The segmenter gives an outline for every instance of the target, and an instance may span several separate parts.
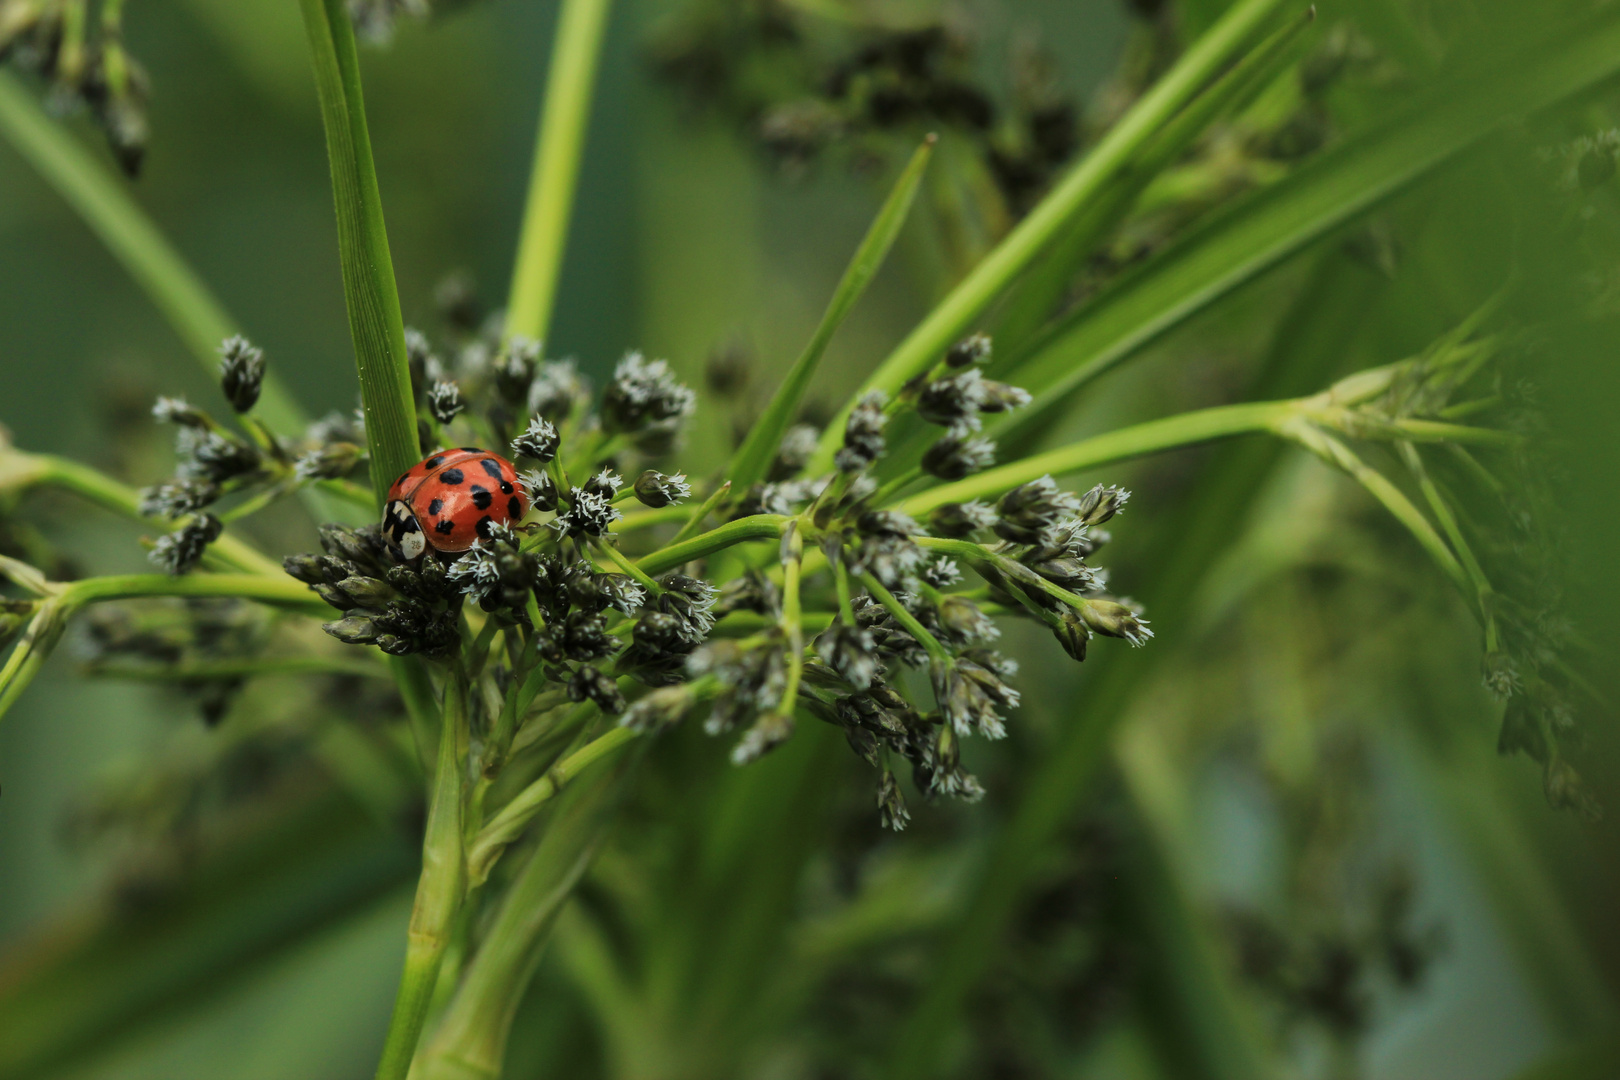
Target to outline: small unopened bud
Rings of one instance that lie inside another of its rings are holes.
[[[904,830],[910,818],[903,794],[893,773],[885,767],[880,777],[877,795],[880,820],[883,827],[898,832]]]
[[[160,396],[153,405],[152,414],[157,421],[206,430],[210,424],[205,413],[186,402],[183,398],[165,397]]]
[[[316,585],[324,583],[325,577],[322,571],[320,557],[307,553],[286,556],[283,561],[283,567],[286,573],[305,584]]]
[[[561,440],[556,428],[549,420],[539,416],[532,418],[524,431],[512,440],[511,446],[517,456],[531,458],[544,464],[554,460]]]
[[[881,391],[875,390],[865,395],[857,402],[846,423],[844,444],[835,457],[835,466],[839,471],[847,473],[859,472],[871,466],[883,453],[886,445],[883,433],[887,418],[884,409],[888,397]]]
[[[995,509],[990,505],[975,500],[965,503],[951,503],[938,507],[929,515],[930,531],[935,535],[948,538],[965,539],[980,531],[993,528],[999,519]]]
[[[442,425],[451,423],[465,408],[461,398],[458,384],[453,381],[441,380],[434,383],[428,393],[429,407],[436,421]]]
[[[692,492],[684,474],[667,475],[654,470],[645,470],[635,482],[634,491],[637,499],[647,506],[657,508],[669,506],[688,498]]]
[[[245,413],[253,408],[260,396],[265,370],[265,362],[262,350],[252,345],[240,335],[227,338],[220,348],[221,363],[220,367],[222,392],[237,413]]]
[[[620,718],[620,726],[646,732],[651,732],[669,728],[679,723],[689,713],[696,703],[696,697],[687,685],[681,684],[655,689],[631,705]]]
[[[1153,637],[1152,631],[1133,609],[1122,604],[1106,600],[1089,599],[1079,613],[1088,627],[1097,633],[1125,639],[1135,646],[1140,646]]]
[[[757,760],[789,739],[794,731],[794,719],[789,713],[772,711],[762,714],[742,736],[733,748],[731,758],[733,764],[741,766]]]
[[[347,476],[359,462],[364,452],[358,445],[345,442],[332,442],[302,454],[295,460],[294,471],[299,479],[310,481],[325,479],[337,479]]]
[[[577,702],[592,701],[606,714],[617,715],[625,710],[625,699],[613,679],[590,665],[582,665],[574,674],[566,688],[570,699]]]
[[[875,642],[870,631],[860,627],[850,627],[839,620],[834,622],[814,641],[817,654],[843,679],[858,690],[868,690],[879,671]]]
[[[193,569],[201,559],[208,545],[218,538],[224,526],[214,515],[204,513],[189,518],[175,530],[158,539],[149,556],[150,560],[173,575],[181,575]]]
[[[350,576],[338,582],[336,587],[353,601],[349,606],[371,609],[381,608],[395,598],[396,594],[393,588],[383,581],[375,578],[363,576]]]
[[[1059,624],[1053,627],[1054,636],[1070,657],[1079,662],[1085,661],[1090,633],[1084,621],[1071,609],[1066,608],[1058,614]]]
[[[219,486],[201,477],[196,479],[169,481],[142,490],[137,509],[144,516],[173,518],[202,510],[216,500],[220,494]]]
[[[374,621],[369,617],[351,616],[343,619],[322,624],[322,629],[327,633],[345,643],[362,645],[376,643],[379,639],[379,631]]]
[[[924,473],[949,481],[959,480],[994,465],[996,445],[993,441],[953,431],[937,441],[925,452],[921,464]]]
[[[1089,527],[1101,524],[1109,520],[1123,509],[1132,494],[1128,491],[1114,486],[1106,486],[1099,484],[1080,497],[1079,506],[1076,512],[1080,522]]]
[[[519,481],[533,509],[542,512],[554,511],[558,507],[559,495],[555,482],[548,473],[536,470],[520,474]]]
[[[945,359],[948,366],[955,368],[961,368],[986,363],[990,358],[992,351],[992,339],[982,332],[973,334],[955,344],[947,351]]]

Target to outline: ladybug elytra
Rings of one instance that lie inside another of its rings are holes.
[[[395,554],[410,562],[430,548],[443,553],[462,553],[481,540],[488,540],[493,524],[516,525],[528,511],[528,499],[517,481],[515,469],[509,460],[479,448],[465,447],[439,452],[425,459],[401,475],[390,488],[382,522],[383,535]]]

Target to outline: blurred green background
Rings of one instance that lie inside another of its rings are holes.
[[[1014,1047],[968,1060],[964,1075],[1127,1077],[1210,1075],[1211,1065],[1180,1043],[1227,1018],[1199,1014],[1198,994],[1238,995],[1278,1068],[1302,1075],[1477,1080],[1521,1076],[1550,1054],[1612,1036],[1620,950],[1619,761],[1611,711],[1593,717],[1581,772],[1612,813],[1599,824],[1548,808],[1529,762],[1494,755],[1498,708],[1479,687],[1477,634],[1459,600],[1352,484],[1292,451],[1268,465],[1263,493],[1177,608],[1187,619],[1173,650],[1132,686],[1109,772],[1033,896],[972,1004],[974,1031]],[[1534,375],[1566,486],[1559,502],[1571,560],[1567,609],[1589,644],[1587,671],[1611,702],[1620,697],[1615,320],[1578,292],[1620,263],[1613,183],[1579,206],[1533,196],[1534,151],[1614,123],[1613,90],[1505,133],[1380,213],[1379,229],[1400,239],[1395,267],[1369,265],[1365,233],[1334,237],[1209,313],[1093,392],[1068,429],[1082,432],[1243,396],[1272,357],[1312,356],[1303,393],[1341,372],[1410,355],[1471,310],[1514,266],[1527,287],[1514,302],[1543,334]],[[593,997],[567,923],[519,1021],[509,1076],[847,1076],[816,1051],[830,1032],[891,1028],[897,1016],[882,979],[914,975],[915,961],[832,917],[851,893],[841,880],[901,875],[920,927],[902,946],[927,950],[930,905],[950,906],[961,867],[977,860],[1053,728],[1084,707],[1098,669],[1137,658],[1103,646],[1078,670],[1042,634],[1008,633],[1028,691],[1015,737],[976,764],[994,790],[984,807],[920,807],[913,835],[875,840],[865,785],[827,732],[809,730],[747,777],[728,772],[722,749],[688,730],[657,749],[662,784],[686,776],[718,819],[757,828],[736,880],[779,897],[772,933],[738,932],[719,884],[672,901],[662,934],[693,934],[692,997],[734,966],[739,1001],[688,1033],[667,1001],[616,1033]],[[715,347],[746,342],[768,387],[801,347],[881,196],[881,185],[833,160],[785,177],[729,125],[697,113],[648,73],[644,47],[666,4],[625,0],[611,23],[549,351],[599,374],[631,347],[666,357],[696,382]],[[126,17],[129,46],[153,73],[153,146],[135,194],[314,415],[356,404],[321,130],[296,6],[286,0],[134,0]],[[423,25],[407,19],[390,47],[363,58],[371,129],[406,323],[434,328],[433,288],[450,271],[466,271],[492,306],[505,296],[556,5],[485,0]],[[209,401],[214,390],[141,293],[65,205],[10,148],[0,145],[0,417],[19,446],[81,457],[139,484],[161,477],[165,459],[143,410],[160,391]],[[396,982],[412,870],[391,839],[364,895],[151,1016],[81,1047],[51,1077],[347,1078],[370,1075]],[[75,848],[63,824],[102,777],[178,740],[208,738],[180,698],[140,685],[82,681],[65,647],[0,729],[0,946],[22,955],[96,905],[117,852]],[[1375,979],[1351,1039],[1242,979],[1240,911],[1276,911],[1307,942],[1342,935],[1357,893],[1394,867],[1413,882],[1409,921],[1429,952],[1415,984]],[[987,80],[1004,79],[1008,43],[1034,28],[1071,94],[1085,101],[1116,68],[1135,16],[1116,0],[984,0],[969,4]],[[1099,475],[1138,491],[1108,554],[1118,588],[1153,604],[1167,509],[1194,499],[1226,447],[1156,459]],[[821,398],[831,406],[927,308],[938,286],[916,242],[891,263],[835,341]],[[138,568],[137,531],[66,502],[32,500],[29,511],[88,568]],[[658,821],[657,789],[629,811],[625,839],[604,866],[687,850],[671,830],[705,828],[698,809]],[[844,933],[849,942],[811,989],[780,990],[777,966]],[[1155,956],[1212,947],[1217,984],[1196,992]],[[697,460],[718,461],[731,421],[708,402],[690,439]],[[273,551],[296,550],[304,525],[290,517],[264,533]],[[103,155],[97,134],[75,119],[76,133]]]

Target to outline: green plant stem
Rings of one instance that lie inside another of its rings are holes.
[[[867,573],[859,577],[868,590],[924,648],[933,663],[949,667],[951,660],[949,654],[940,643],[889,591],[874,575]]]
[[[1271,20],[1287,0],[1239,0],[1108,132],[1094,149],[1038,204],[908,336],[865,382],[861,390],[881,389],[892,396],[905,382],[931,366],[1029,265],[1046,250],[1067,225],[1129,164],[1139,150],[1224,69]],[[828,468],[841,440],[851,401],[828,426],[807,472],[813,475]]]
[[[1015,462],[916,495],[899,503],[900,510],[917,518],[944,504],[996,497],[1013,488],[1046,475],[1056,477],[1141,456],[1244,434],[1275,431],[1290,418],[1298,415],[1300,406],[1295,400],[1218,406],[1124,428]]]
[[[1485,631],[1487,653],[1496,651],[1498,644],[1493,602],[1494,590],[1461,530],[1455,515],[1431,477],[1416,446],[1409,442],[1397,442],[1397,449],[1403,461],[1418,483],[1424,497],[1472,585],[1476,611]]]
[[[781,515],[760,514],[737,519],[708,532],[678,543],[669,545],[638,560],[636,565],[650,575],[659,574],[688,562],[752,539],[779,538],[791,518]]]
[[[479,830],[468,849],[469,882],[474,887],[481,885],[506,847],[519,838],[540,811],[577,776],[591,765],[619,749],[640,735],[639,731],[629,728],[617,727],[588,743],[547,770],[545,774],[515,795],[489,823]]]
[[[597,542],[594,546],[605,555],[626,574],[635,580],[654,595],[661,595],[664,590],[648,573],[630,560],[612,544],[604,539]]]
[[[51,120],[10,72],[0,70],[0,131],[76,212],[160,310],[176,333],[211,377],[218,374],[220,343],[238,331],[236,323],[110,171],[91,156],[61,125]],[[273,373],[266,377],[255,412],[276,434],[289,437],[301,436],[308,418]]]
[[[728,471],[733,487],[743,494],[765,478],[783,437],[792,422],[819,363],[835,333],[881,267],[900,232],[925,173],[938,137],[929,135],[911,157],[862,240],[838,284],[817,328],[733,458]]]
[[[503,1066],[509,1032],[523,992],[539,962],[557,916],[593,858],[605,834],[626,773],[622,770],[574,785],[557,808],[542,839],[506,891],[478,951],[412,1074],[415,1080],[496,1080]]]
[[[345,0],[301,0],[331,169],[342,275],[363,405],[373,487],[380,505],[393,481],[418,460],[415,408],[405,349],[403,324],[367,127],[353,29]]]
[[[708,515],[725,500],[732,487],[730,480],[723,482],[702,504],[692,510],[681,528],[669,541],[669,546],[683,542],[698,532]]]
[[[560,7],[522,225],[507,304],[505,335],[544,340],[548,333],[566,242],[605,27],[611,6],[610,0],[564,0]]]
[[[61,596],[71,608],[94,602],[154,597],[227,597],[251,600],[319,617],[330,617],[335,611],[303,584],[283,575],[274,578],[257,574],[195,574],[176,576],[160,574],[130,574],[89,578],[64,585]]]
[[[0,446],[0,491],[20,491],[39,486],[54,486],[71,492],[102,508],[126,518],[166,529],[172,528],[174,523],[163,519],[143,517],[138,510],[139,496],[135,490],[90,467],[70,459],[51,455],[27,453]],[[236,536],[226,532],[210,545],[210,552],[239,570],[280,577],[285,574],[279,565]]]
[[[404,967],[381,1059],[376,1074],[377,1080],[405,1080],[420,1037],[439,970],[466,887],[467,876],[462,831],[463,780],[460,747],[467,737],[468,707],[468,680],[460,664],[452,664],[444,688],[441,728],[422,855],[422,867],[408,929]]]

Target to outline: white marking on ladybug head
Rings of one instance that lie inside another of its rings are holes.
[[[412,561],[420,557],[426,549],[426,540],[424,535],[419,529],[403,535],[400,542],[400,550],[405,560]]]

